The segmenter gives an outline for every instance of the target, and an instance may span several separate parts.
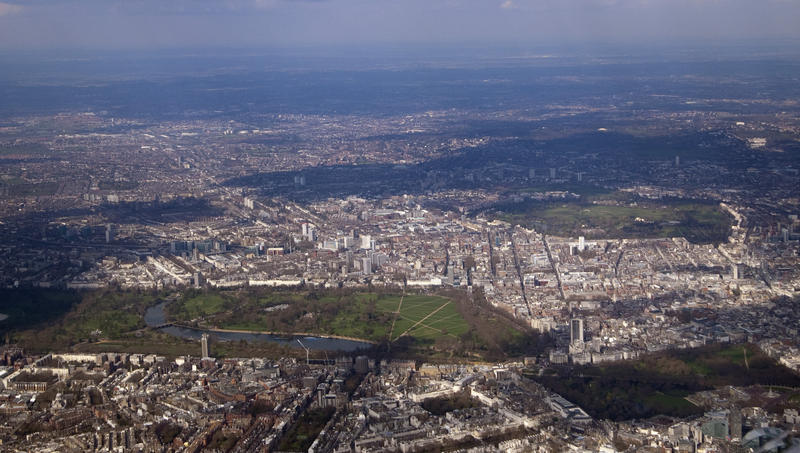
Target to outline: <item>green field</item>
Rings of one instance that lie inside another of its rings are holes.
[[[216,328],[292,334],[331,335],[374,341],[377,349],[400,357],[433,359],[474,358],[479,357],[490,360],[540,353],[550,341],[491,308],[478,289],[472,295],[456,290],[442,290],[441,294],[402,294],[398,292],[357,292],[337,290],[246,288],[229,290],[129,291],[109,288],[95,291],[31,290],[5,290],[0,299],[0,312],[10,315],[0,325],[9,335],[8,341],[21,343],[28,350],[43,352],[55,350],[145,352],[172,356],[197,353],[198,343],[171,337],[164,333],[146,329],[144,315],[147,308],[162,301],[169,301],[165,308],[168,321],[199,328]],[[220,342],[213,347],[216,356],[288,356],[297,351],[270,342]]]
[[[416,339],[434,341],[442,336],[456,339],[468,331],[469,327],[452,300],[440,296],[424,295],[402,295],[367,293],[344,294],[284,293],[265,294],[253,296],[242,293],[220,293],[191,294],[169,307],[171,318],[181,322],[189,322],[201,318],[204,325],[236,330],[315,333],[365,339],[378,342],[386,340],[394,341],[401,336],[409,336]],[[269,307],[284,306],[280,310],[268,311]]]
[[[498,205],[491,214],[495,218],[515,224],[541,229],[552,234],[575,237],[581,235],[591,238],[641,238],[684,237],[695,243],[709,243],[725,241],[729,235],[730,221],[727,215],[715,204],[684,200],[659,201],[637,200],[626,194],[615,193],[589,196],[583,200],[560,203],[535,201]],[[595,201],[610,202],[609,204],[594,204]]]
[[[214,314],[223,311],[225,301],[219,294],[202,294],[185,300],[183,306],[185,310],[185,316],[191,319],[201,316]]]
[[[439,295],[368,292],[296,290],[249,289],[218,291],[187,291],[183,297],[167,306],[170,321],[202,328],[214,328],[288,334],[296,333],[338,336],[372,341],[395,354],[411,357],[421,354],[427,357],[482,356],[488,359],[499,359],[511,356],[528,355],[541,350],[549,340],[541,337],[492,310],[481,296],[479,302],[459,291]]]
[[[396,340],[399,336],[406,334],[416,338],[431,339],[446,335],[456,338],[468,331],[469,327],[457,310],[454,302],[444,298],[433,296],[406,295],[383,298],[377,305],[381,311],[395,315],[394,327],[391,340]],[[400,313],[396,312],[399,305]],[[399,304],[402,296],[402,305]]]

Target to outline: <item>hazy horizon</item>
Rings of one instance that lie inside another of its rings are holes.
[[[614,45],[715,47],[729,43],[768,42],[788,42],[795,48],[800,37],[800,7],[796,1],[782,0],[747,1],[743,0],[594,0],[540,1],[512,0],[479,1],[473,0],[405,1],[401,2],[354,0],[180,0],[165,2],[142,0],[134,2],[91,0],[0,0],[0,50],[7,52],[55,49],[78,51],[103,50],[223,49],[228,48],[270,49],[306,49],[392,47],[407,49],[448,46],[550,48],[566,45],[590,47],[605,43]]]

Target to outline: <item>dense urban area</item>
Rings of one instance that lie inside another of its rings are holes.
[[[377,68],[361,71],[237,73],[128,80],[87,75],[83,79],[2,81],[7,106],[0,106],[0,380],[0,450],[9,451],[249,452],[598,451],[702,452],[797,451],[800,447],[800,91],[795,60],[636,62],[546,59],[539,62],[484,62],[485,68]]]

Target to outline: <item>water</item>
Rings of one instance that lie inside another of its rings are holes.
[[[158,329],[160,331],[181,338],[193,340],[199,340],[202,334],[206,333],[224,341],[237,341],[244,340],[249,342],[258,341],[264,341],[281,344],[296,348],[301,348],[298,339],[310,350],[342,351],[349,352],[372,347],[370,343],[351,340],[306,336],[283,337],[274,335],[255,333],[224,332],[171,326]],[[164,311],[165,301],[146,310],[144,318],[147,325],[151,327],[167,323]]]

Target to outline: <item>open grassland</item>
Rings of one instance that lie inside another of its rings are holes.
[[[686,200],[655,201],[635,200],[625,194],[613,193],[588,196],[581,200],[558,203],[550,202],[530,201],[500,205],[493,211],[492,216],[511,223],[540,229],[552,234],[575,237],[582,235],[591,238],[641,238],[684,237],[695,243],[710,243],[726,241],[730,228],[730,219],[717,205],[713,204]]]
[[[340,290],[320,291],[304,288],[283,290],[260,288],[225,290],[202,290],[188,289],[181,292],[150,292],[124,291],[109,289],[84,292],[50,290],[29,292],[20,290],[7,291],[8,300],[14,301],[5,312],[10,318],[0,322],[0,327],[6,327],[12,341],[17,341],[27,349],[40,352],[56,350],[106,351],[154,353],[172,356],[197,353],[197,344],[145,328],[144,315],[147,308],[164,301],[167,321],[202,329],[225,329],[288,334],[330,335],[372,341],[378,349],[400,357],[437,359],[480,358],[491,360],[539,353],[549,340],[516,323],[506,315],[493,310],[478,291],[471,295],[458,290],[444,291],[440,294],[404,294],[398,289],[394,292],[356,292]],[[259,342],[243,342],[220,342],[215,348],[215,356],[265,356],[286,355],[286,348]],[[27,305],[52,307],[51,311],[21,310]]]
[[[391,353],[413,357],[421,354],[429,358],[463,356],[494,358],[535,354],[548,341],[493,310],[480,295],[471,296],[458,291],[439,294],[403,294],[400,290],[393,292],[318,291],[309,289],[279,290],[249,288],[238,290],[200,291],[188,290],[181,298],[167,306],[170,320],[198,328],[214,328],[285,334],[295,333],[337,336],[372,341]],[[207,314],[196,317],[201,311]]]
[[[211,294],[200,294],[194,297],[185,300],[183,304],[186,315],[190,318],[194,318],[206,315],[214,314],[223,311],[225,308],[225,300],[218,294],[209,293]]]
[[[395,316],[394,327],[390,340],[395,340],[404,334],[417,338],[430,339],[435,339],[440,336],[447,335],[457,337],[468,331],[469,327],[457,310],[455,302],[438,296],[404,295],[406,296],[393,296],[380,301],[377,305],[379,310]],[[402,304],[399,303],[402,297]]]
[[[378,342],[386,340],[394,341],[402,335],[427,340],[435,340],[443,335],[455,338],[469,331],[469,326],[460,314],[454,301],[439,296],[362,293],[349,294],[283,293],[243,297],[243,293],[209,293],[189,294],[169,309],[174,320],[183,323],[195,323],[199,326],[216,327],[227,329],[290,333],[297,332],[322,334],[364,339]]]

